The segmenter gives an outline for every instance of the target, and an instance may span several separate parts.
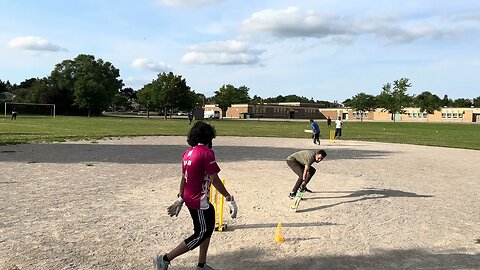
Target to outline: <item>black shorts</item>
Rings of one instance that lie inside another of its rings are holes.
[[[184,240],[190,251],[194,249],[205,241],[205,239],[210,238],[214,230],[215,224],[215,211],[213,205],[209,203],[209,208],[205,210],[188,208],[193,221],[194,229],[194,234]]]

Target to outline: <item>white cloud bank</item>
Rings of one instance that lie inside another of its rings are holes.
[[[149,70],[155,72],[168,72],[172,70],[172,67],[169,66],[162,62],[158,63],[156,63],[153,61],[147,58],[138,58],[133,61],[131,65],[134,68],[138,70]]]
[[[455,31],[450,29],[444,29],[440,26],[434,26],[428,19],[421,21],[409,21],[391,17],[361,18],[342,17],[326,13],[322,13],[312,10],[302,10],[297,7],[288,7],[290,8],[276,10],[272,9],[267,9],[254,13],[247,19],[243,21],[241,25],[242,29],[245,33],[267,35],[279,38],[327,38],[333,40],[338,39],[345,40],[352,39],[364,35],[372,35],[388,43],[406,43],[414,41],[421,38],[442,38],[455,36]]]
[[[241,65],[239,64],[248,65],[259,63],[259,55],[263,52],[250,48],[249,44],[245,42],[233,40],[229,40],[227,41],[217,41],[193,45],[188,48],[189,52],[184,55],[181,59],[182,63],[191,64],[203,64],[226,65]]]
[[[34,36],[24,36],[22,37],[17,37],[9,41],[8,44],[9,47],[22,50],[33,51],[45,51],[54,52],[63,51],[67,51],[66,49],[54,44],[43,38]]]

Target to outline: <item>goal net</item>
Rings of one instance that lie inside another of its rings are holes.
[[[17,112],[18,116],[24,115],[35,116],[46,116],[55,117],[56,113],[55,112],[55,104],[51,104],[29,103],[19,103],[5,102],[3,107],[4,115],[5,117],[9,117],[13,111]]]

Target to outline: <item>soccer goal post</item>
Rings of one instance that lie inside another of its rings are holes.
[[[29,103],[19,103],[5,102],[4,105],[4,113],[5,117],[7,117],[7,113],[12,113],[10,112],[15,111],[19,114],[38,115],[47,115],[52,116],[54,119],[56,115],[56,109],[55,104],[51,104]]]

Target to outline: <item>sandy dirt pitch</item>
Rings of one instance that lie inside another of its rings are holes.
[[[236,221],[225,218],[229,228],[226,232],[214,233],[207,262],[216,269],[480,269],[480,194],[480,151],[351,141],[321,141],[329,156],[316,166],[318,172],[308,186],[316,192],[305,195],[297,213],[289,211],[290,201],[287,196],[295,181],[295,176],[286,165],[285,158],[293,152],[303,149],[318,149],[309,139],[218,137],[214,142],[214,149],[228,189],[236,197],[239,207],[239,215]],[[152,269],[152,256],[169,251],[192,232],[191,220],[185,208],[176,219],[168,217],[165,209],[175,198],[180,177],[180,157],[187,146],[184,137],[139,137],[95,141],[0,146],[0,269]],[[198,254],[196,250],[174,260],[171,269],[195,269]],[[285,242],[281,244],[273,242],[277,223],[282,223]]]

